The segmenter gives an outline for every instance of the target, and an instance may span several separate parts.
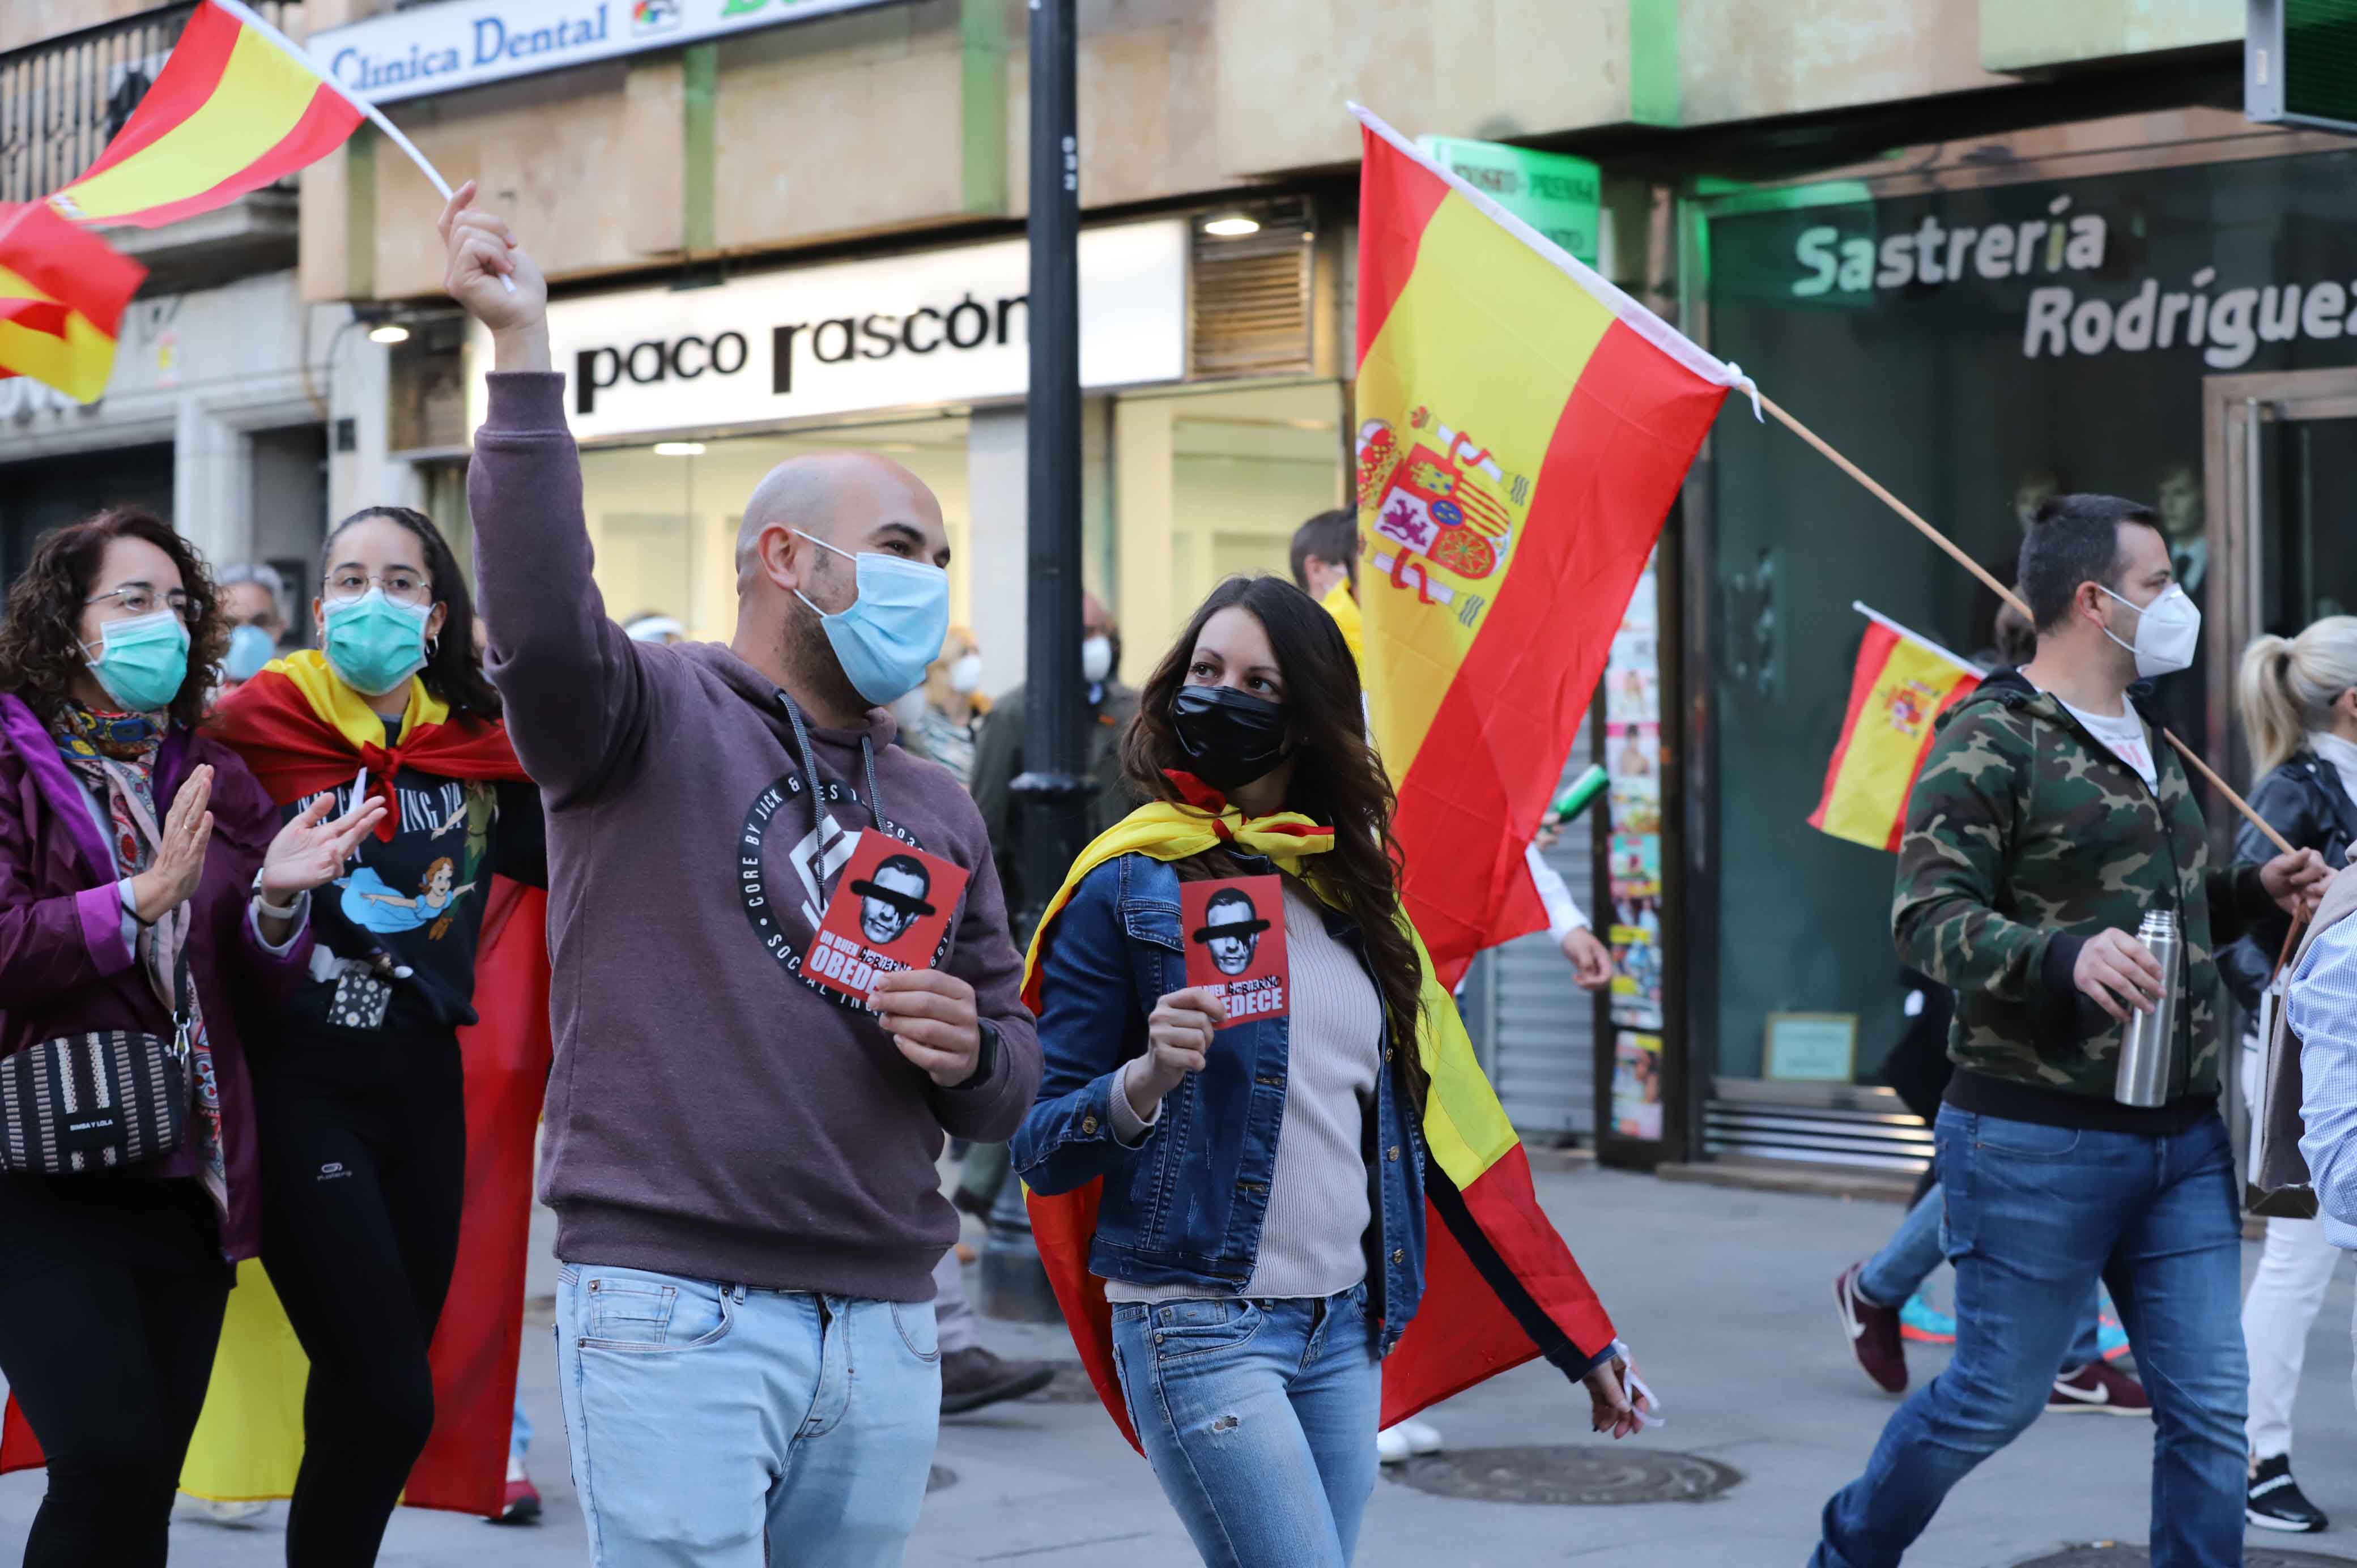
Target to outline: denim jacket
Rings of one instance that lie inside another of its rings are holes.
[[[1108,1103],[1123,1063],[1148,1050],[1147,1016],[1163,995],[1186,987],[1178,878],[1172,865],[1132,853],[1090,872],[1056,919],[1042,973],[1039,1032],[1047,1065],[1037,1101],[1010,1145],[1015,1168],[1036,1192],[1057,1195],[1104,1178],[1089,1264],[1098,1276],[1142,1284],[1172,1283],[1242,1294],[1255,1267],[1286,1097],[1289,1018],[1239,1024],[1217,1034],[1203,1070],[1186,1077],[1135,1148],[1116,1142]],[[1380,1353],[1389,1353],[1415,1315],[1425,1283],[1424,1144],[1394,1042],[1386,1030],[1374,1112],[1363,1135],[1372,1221],[1366,1235],[1368,1313]],[[1328,909],[1327,929],[1366,961],[1355,925]],[[1245,855],[1243,874],[1269,874],[1271,863]]]

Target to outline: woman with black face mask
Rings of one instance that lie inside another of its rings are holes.
[[[1029,1187],[1041,1254],[1107,1409],[1140,1445],[1206,1562],[1246,1568],[1338,1568],[1350,1561],[1376,1474],[1379,1424],[1540,1353],[1590,1387],[1594,1427],[1621,1436],[1639,1428],[1609,1324],[1568,1253],[1538,1215],[1520,1163],[1468,1164],[1459,1131],[1428,1149],[1423,1114],[1433,1101],[1452,1126],[1505,1126],[1449,1003],[1398,906],[1392,789],[1365,737],[1357,669],[1331,618],[1287,581],[1232,578],[1214,590],[1146,685],[1125,746],[1125,772],[1149,801],[1085,850],[1035,939],[1025,995],[1039,1014],[1048,1071],[1012,1154]],[[1287,962],[1286,1014],[1233,1020],[1213,989],[1187,984],[1181,883],[1275,873]],[[1427,1211],[1463,1255],[1424,1306]],[[1415,1318],[1416,1340],[1384,1368]],[[1523,1222],[1485,1229],[1509,1209]]]

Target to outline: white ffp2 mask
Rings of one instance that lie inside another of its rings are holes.
[[[2201,613],[2179,585],[2172,584],[2148,604],[2141,607],[2106,587],[2103,592],[2139,612],[2134,644],[2123,640],[2105,628],[2105,636],[2134,653],[2138,677],[2149,679],[2188,669],[2193,660],[2199,643]]]

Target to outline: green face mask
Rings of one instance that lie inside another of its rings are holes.
[[[428,607],[399,605],[389,600],[381,587],[372,587],[360,599],[328,608],[323,651],[333,669],[352,689],[368,697],[392,692],[426,664],[425,628],[431,613]]]
[[[101,653],[88,660],[93,674],[111,697],[127,712],[146,713],[165,709],[176,696],[186,679],[190,637],[188,626],[178,613],[167,609],[102,625]]]

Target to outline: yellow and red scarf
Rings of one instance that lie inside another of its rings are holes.
[[[1449,992],[1438,983],[1422,942],[1402,913],[1422,972],[1422,1009],[1415,1045],[1430,1082],[1421,1124],[1427,1150],[1425,1290],[1418,1314],[1383,1367],[1382,1423],[1387,1425],[1542,1354],[1571,1373],[1584,1372],[1615,1340],[1613,1326],[1571,1253],[1538,1205],[1524,1150],[1480,1067]],[[1223,846],[1271,858],[1281,869],[1301,875],[1308,857],[1332,847],[1334,831],[1295,812],[1249,819],[1211,795],[1188,790],[1202,806],[1159,801],[1144,805],[1082,850],[1042,919],[1027,960],[1023,997],[1039,1013],[1044,964],[1057,918],[1089,872],[1124,854],[1140,854],[1167,863]],[[1084,1365],[1107,1411],[1133,1447],[1138,1444],[1114,1372],[1105,1283],[1087,1269],[1102,1190],[1101,1180],[1059,1197],[1026,1194],[1039,1251]]]
[[[389,810],[376,834],[388,843],[394,835],[399,814],[392,780],[404,766],[464,781],[520,780],[527,778],[499,722],[485,720],[451,721],[448,707],[413,675],[398,738],[388,747],[383,721],[317,650],[306,650],[279,658],[224,698],[208,723],[213,733],[237,752],[281,807],[342,783],[366,767],[371,796],[384,799]]]

